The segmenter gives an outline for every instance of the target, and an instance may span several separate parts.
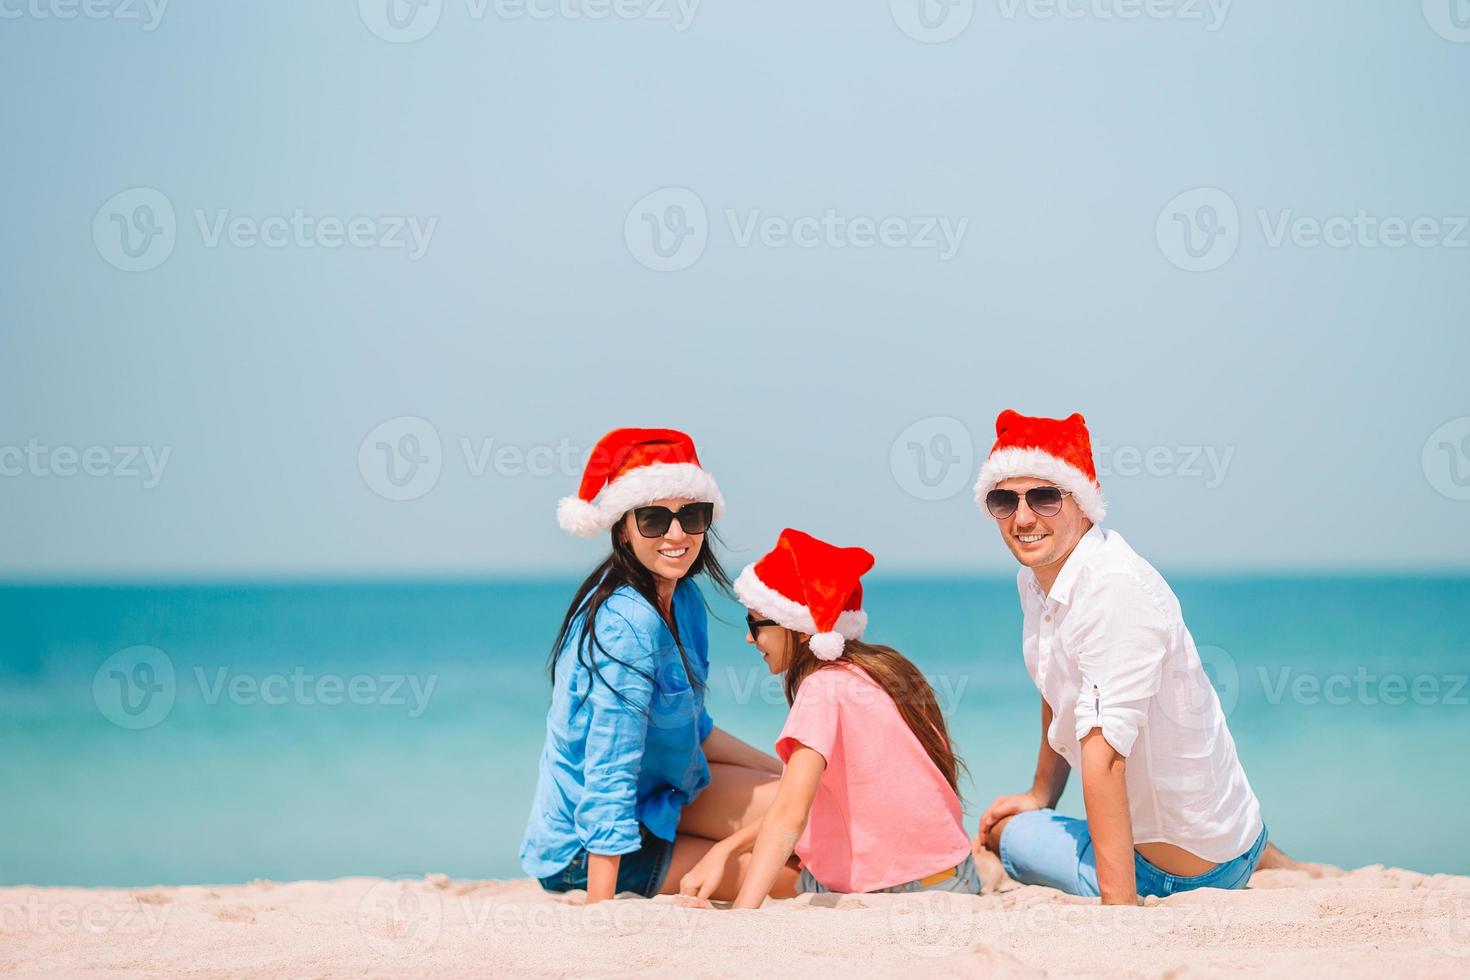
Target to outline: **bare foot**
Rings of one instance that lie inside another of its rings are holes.
[[[1268,843],[1262,852],[1256,870],[1293,870],[1306,872],[1310,877],[1315,878],[1338,876],[1344,873],[1340,867],[1324,864],[1298,861],[1290,857],[1273,844]]]
[[[984,846],[973,848],[973,854],[976,867],[981,880],[981,894],[990,894],[995,892],[1004,884],[1010,880],[998,856]]]

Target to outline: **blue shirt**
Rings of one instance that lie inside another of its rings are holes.
[[[691,581],[678,582],[671,607],[690,666],[687,673],[672,634],[660,614],[631,586],[616,589],[596,615],[595,634],[603,650],[589,643],[583,655],[600,669],[602,681],[579,663],[576,652],[584,616],[577,616],[557,657],[554,686],[536,792],[520,854],[525,873],[540,879],[561,871],[582,849],[600,855],[621,855],[638,850],[642,844],[640,824],[662,839],[673,841],[681,810],[710,782],[709,767],[701,746],[713,727],[701,692],[708,674],[707,614],[700,591]]]

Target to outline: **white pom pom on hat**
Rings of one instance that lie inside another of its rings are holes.
[[[835,660],[841,656],[845,647],[845,638],[841,633],[834,631],[813,634],[809,642],[809,646],[813,654],[819,659],[826,661]]]

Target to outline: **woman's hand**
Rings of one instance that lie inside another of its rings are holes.
[[[616,884],[620,868],[621,856],[588,854],[588,879],[586,904],[590,905],[614,898],[616,891]]]
[[[680,880],[680,895],[707,900],[717,891],[722,882],[730,854],[722,842],[714,845],[706,853]]]

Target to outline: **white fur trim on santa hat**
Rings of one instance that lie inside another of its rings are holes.
[[[752,563],[744,568],[732,586],[738,599],[748,608],[786,628],[813,636],[828,635],[819,631],[809,609],[768,586],[757,577]],[[863,609],[841,611],[832,631],[841,638],[855,640],[860,639],[866,628],[868,617]],[[827,659],[834,659],[842,650],[838,646],[838,653]],[[818,653],[814,645],[813,652]]]
[[[986,494],[999,483],[1014,477],[1032,477],[1046,480],[1063,489],[1071,492],[1083,513],[1095,524],[1101,523],[1106,513],[1106,502],[1099,486],[1095,484],[1077,467],[1044,450],[1032,448],[1005,448],[992,453],[982,466],[974,489],[976,502],[984,509]]]
[[[713,477],[701,467],[691,463],[652,463],[632,470],[603,487],[593,502],[586,502],[575,496],[563,497],[557,508],[558,523],[565,530],[578,536],[589,537],[609,529],[628,511],[656,500],[678,498],[712,502],[714,506],[714,519],[718,521],[724,513],[724,500]]]

